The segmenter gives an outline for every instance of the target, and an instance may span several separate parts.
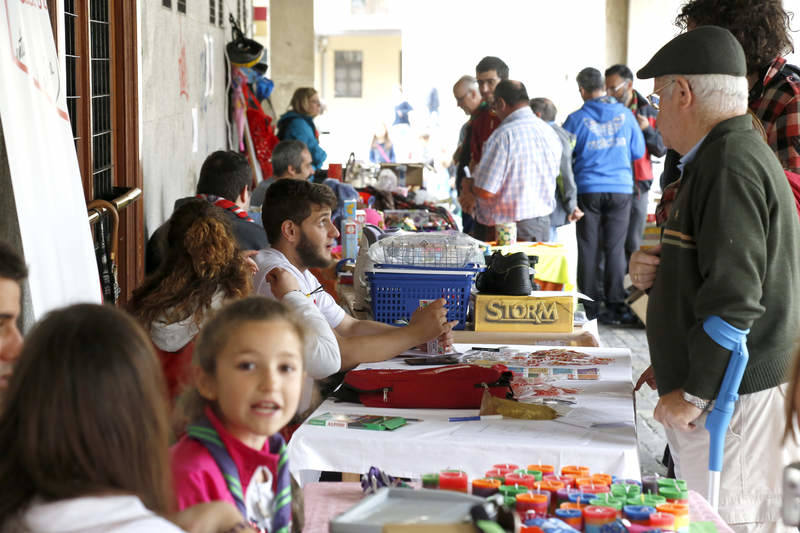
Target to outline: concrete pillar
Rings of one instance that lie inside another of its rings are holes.
[[[315,63],[314,0],[271,0],[269,16],[271,49],[270,53],[271,63],[269,76],[275,84],[272,100],[276,113],[280,116],[287,108],[295,88],[314,85]]]
[[[628,60],[628,40],[629,18],[629,0],[606,0],[606,67],[619,63],[627,64]]]

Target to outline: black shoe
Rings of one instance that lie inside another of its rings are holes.
[[[598,322],[605,325],[630,326],[642,327],[643,325],[636,315],[624,304],[618,304],[605,309],[598,316]]]
[[[523,251],[508,255],[502,255],[498,250],[488,259],[486,271],[479,273],[476,280],[476,287],[479,292],[485,293],[518,296],[529,295],[532,290],[529,261],[527,256]]]

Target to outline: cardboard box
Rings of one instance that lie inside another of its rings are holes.
[[[421,163],[381,163],[381,169],[386,168],[395,171],[396,167],[402,165],[406,166],[406,186],[423,186],[423,172],[425,165]]]
[[[475,331],[524,332],[539,332],[572,333],[574,316],[574,296],[570,295],[560,296],[513,296],[482,294],[478,294],[475,299]]]

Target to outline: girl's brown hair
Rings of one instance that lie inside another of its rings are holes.
[[[193,316],[199,325],[217,290],[222,290],[227,298],[239,298],[247,295],[251,292],[252,277],[242,257],[234,236],[223,211],[205,200],[198,199],[189,201],[174,212],[169,221],[167,254],[156,272],[144,281],[143,285],[134,291],[130,306],[131,311],[147,329],[158,319],[170,324]]]
[[[174,501],[168,457],[169,425],[165,383],[159,362],[144,331],[129,315],[110,306],[81,304],[50,312],[28,335],[5,397],[0,422],[0,523],[5,524],[36,496],[48,501],[117,492],[137,495],[151,511],[164,515],[172,510]]]
[[[299,114],[309,115],[309,100],[318,93],[313,87],[302,87],[297,89],[296,89],[290,102],[290,108]]]
[[[199,335],[193,352],[192,365],[198,367],[206,374],[213,377],[216,373],[217,356],[223,351],[231,336],[235,334],[239,327],[248,322],[280,320],[285,321],[291,330],[296,333],[301,342],[304,357],[308,347],[306,329],[300,318],[281,302],[258,296],[253,296],[230,303],[217,312],[204,326]],[[200,395],[196,388],[192,387],[179,398],[176,413],[176,428],[194,420],[201,415],[208,401]],[[264,339],[265,344],[271,339]]]

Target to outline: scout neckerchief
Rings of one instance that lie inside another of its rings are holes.
[[[243,490],[239,476],[238,469],[218,433],[205,415],[186,427],[187,434],[202,444],[213,458],[224,477],[228,489],[237,507],[244,518],[248,519]],[[271,533],[288,533],[291,528],[291,483],[287,460],[288,456],[285,442],[282,436],[277,433],[268,438],[270,453],[279,455],[277,470],[277,483],[272,505],[272,522]]]
[[[204,199],[217,206],[223,209],[233,212],[236,216],[249,222],[254,222],[253,218],[250,218],[246,211],[233,202],[224,198],[215,195],[197,194],[196,197],[199,198]]]

